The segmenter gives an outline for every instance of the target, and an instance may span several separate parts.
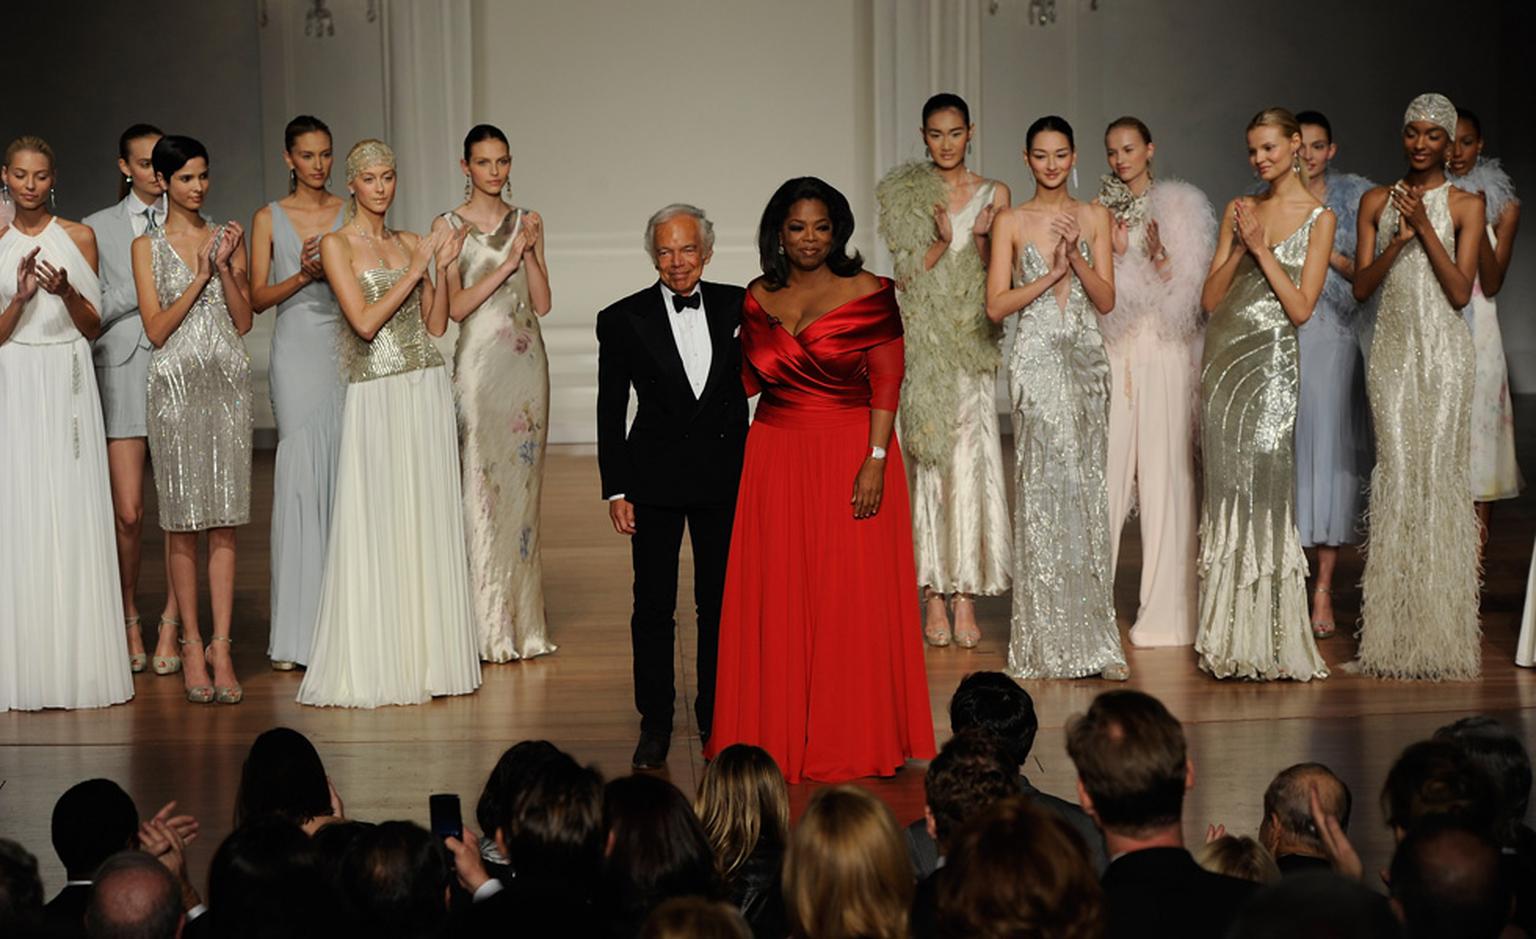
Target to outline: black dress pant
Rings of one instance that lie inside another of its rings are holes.
[[[670,733],[673,727],[676,608],[680,551],[685,522],[689,533],[694,560],[694,596],[697,620],[697,694],[694,705],[699,729],[708,733],[713,709],[719,623],[734,510],[733,503],[675,507],[635,504],[635,533],[631,536],[634,573],[634,607],[631,623],[635,701],[643,732]]]

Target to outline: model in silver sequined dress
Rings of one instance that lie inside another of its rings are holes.
[[[172,335],[151,354],[148,384],[148,435],[158,498],[160,528],[170,532],[195,532],[243,525],[249,521],[252,423],[250,359],[228,311],[220,277],[212,277]],[[170,244],[162,227],[149,234],[155,287],[162,309],[172,306],[195,280],[195,273]]]

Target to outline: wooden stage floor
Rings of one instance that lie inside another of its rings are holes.
[[[107,776],[123,784],[146,815],[171,797],[203,820],[203,834],[191,851],[194,868],[202,873],[229,824],[241,762],[252,737],[275,724],[295,727],[313,739],[353,818],[428,820],[427,795],[437,791],[460,793],[469,823],[481,785],[502,749],[522,739],[547,738],[610,775],[626,773],[637,730],[630,675],[628,545],[607,523],[592,448],[553,447],[547,464],[544,497],[544,564],[548,615],[559,652],[530,662],[486,667],[479,693],[417,707],[351,711],[304,708],[294,703],[300,673],[276,673],[267,668],[268,568],[267,537],[273,454],[258,450],[254,478],[256,521],[242,531],[236,589],[235,654],[247,695],[238,707],[185,704],[179,677],[136,676],[136,698],[126,705],[90,712],[0,713],[0,836],[17,839],[38,855],[50,895],[63,884],[63,872],[49,842],[50,808],[63,789],[84,777]],[[1342,673],[1313,684],[1217,682],[1197,670],[1191,649],[1129,650],[1133,686],[1159,695],[1187,725],[1198,782],[1186,805],[1186,830],[1195,839],[1211,821],[1243,834],[1257,831],[1263,789],[1276,770],[1309,758],[1331,764],[1354,789],[1356,812],[1351,831],[1369,867],[1384,867],[1391,849],[1376,798],[1387,768],[1404,745],[1465,714],[1488,711],[1518,727],[1529,742],[1536,733],[1536,671],[1517,670],[1512,663],[1536,513],[1536,498],[1500,505],[1488,558],[1484,613],[1484,677],[1480,682],[1436,684],[1375,681]],[[1081,680],[1028,683],[1043,725],[1028,772],[1040,788],[1072,799],[1075,780],[1063,747],[1062,724],[1110,683]],[[977,650],[927,649],[932,711],[940,740],[948,736],[947,700],[966,672],[1003,667],[1008,626],[1008,597],[978,603],[985,638]],[[668,775],[691,794],[703,769],[690,713],[681,696]],[[913,764],[892,779],[864,783],[888,801],[904,823],[922,814],[922,769]],[[1135,608],[1140,555],[1134,521],[1128,529],[1116,595],[1123,630]],[[1354,620],[1360,560],[1350,552],[1340,566],[1339,621]],[[146,563],[139,597],[146,620],[153,623],[165,586],[160,566]],[[692,609],[680,610],[679,678],[692,698]],[[1355,641],[1343,634],[1322,644],[1332,666],[1352,658]],[[1524,466],[1536,468],[1536,433],[1521,440]],[[1524,401],[1519,426],[1532,429],[1536,415]],[[159,556],[159,531],[151,531],[145,557]],[[679,597],[692,597],[686,559]],[[797,812],[812,788],[801,785],[793,795]]]

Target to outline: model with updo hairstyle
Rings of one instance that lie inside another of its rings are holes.
[[[1198,297],[1214,246],[1215,218],[1206,196],[1190,183],[1152,172],[1156,146],[1145,122],[1129,114],[1110,122],[1103,137],[1109,172],[1101,177],[1096,203],[1110,211],[1116,282],[1116,307],[1099,321],[1111,370],[1108,458],[1109,528],[1112,560],[1117,563],[1121,532],[1134,507],[1138,516],[1142,553],[1137,611],[1128,638],[1137,646],[1184,646],[1194,642],[1198,512],[1194,402],[1198,398],[1197,354],[1203,324]]]
[[[1361,200],[1354,295],[1361,302],[1377,295],[1374,337],[1365,376],[1375,435],[1376,463],[1371,477],[1369,546],[1363,575],[1358,667],[1367,674],[1395,678],[1469,680],[1481,673],[1479,535],[1470,476],[1470,433],[1476,362],[1472,338],[1459,312],[1472,300],[1486,220],[1483,197],[1456,188],[1445,176],[1459,117],[1453,104],[1440,94],[1415,97],[1403,115],[1401,137],[1407,171],[1399,183],[1370,190]]]
[[[779,185],[762,213],[758,241],[763,275],[749,284],[741,315],[742,381],[747,395],[762,394],[746,445],[727,562],[719,632],[713,718],[705,753],[713,759],[735,742],[763,747],[793,784],[807,778],[831,781],[894,773],[909,758],[925,759],[934,752],[919,620],[909,598],[916,588],[910,511],[903,460],[894,430],[904,366],[903,331],[892,282],[863,270],[861,256],[849,248],[855,222],[846,197],[823,180],[802,176]]]
[[[145,333],[132,274],[131,241],[150,227],[165,223],[164,191],[151,164],[152,149],[163,133],[151,124],[134,123],[119,135],[116,165],[120,177],[118,202],[83,219],[95,234],[98,247],[101,293],[101,331],[91,346],[102,403],[113,508],[116,518],[117,561],[132,672],[142,672],[152,662],[145,648],[137,600],[143,530],[145,471],[148,454],[146,405],[149,361],[153,347]],[[169,674],[171,662],[179,663],[177,638],[180,620],[170,576],[168,547],[162,554],[168,588],[159,621],[152,663],[157,674]]]
[[[1201,364],[1201,405],[1204,490],[1200,530],[1198,630],[1195,643],[1201,668],[1218,678],[1311,680],[1328,676],[1328,668],[1317,649],[1308,618],[1305,560],[1297,531],[1294,435],[1298,395],[1298,327],[1309,320],[1324,286],[1337,219],[1308,189],[1300,125],[1288,110],[1273,107],[1257,113],[1245,129],[1249,163],[1266,188],[1258,196],[1233,198],[1226,207],[1216,249],[1200,298],[1210,315]]]
[[[790,815],[788,790],[778,766],[765,750],[740,743],[726,748],[706,766],[693,806],[714,848],[717,862],[732,902],[740,908],[757,935],[783,936],[789,931],[784,920],[780,877],[784,850],[788,840]]]
[[[877,187],[881,234],[893,257],[905,332],[905,374],[901,412],[902,436],[912,463],[913,534],[919,583],[924,593],[924,637],[930,645],[974,648],[980,639],[973,597],[1002,594],[1011,583],[1012,543],[994,392],[1001,329],[984,317],[986,267],[992,218],[1012,201],[1007,185],[970,171],[965,162],[975,131],[966,102],[956,94],[940,93],[925,102],[920,129],[927,157],[892,168]]]
[[[344,201],[328,189],[334,163],[333,139],[327,124],[312,115],[298,115],[285,126],[283,158],[288,169],[289,194],[258,209],[251,222],[250,292],[255,313],[276,307],[269,369],[271,398],[278,431],[271,531],[271,620],[267,653],[274,669],[286,671],[308,663],[327,549],[346,386],[337,357],[345,327],[335,296],[325,278],[319,247],[322,236],[342,226]]]
[[[147,393],[148,438],[158,498],[159,522],[169,544],[171,582],[182,617],[179,658],[168,661],[166,671],[181,669],[188,702],[238,704],[244,696],[233,666],[232,645],[236,528],[249,522],[252,431],[251,368],[243,337],[252,327],[253,309],[248,295],[243,230],[238,223],[211,224],[203,213],[211,183],[211,162],[205,145],[190,137],[172,135],[159,138],[151,153],[151,164],[166,193],[165,223],[135,238],[131,248],[138,304],[147,337],[155,347],[149,366]],[[198,605],[198,540],[203,531],[208,532],[208,575],[213,638],[205,650],[200,633]]]
[[[15,214],[0,221],[0,480],[0,597],[5,611],[0,621],[0,713],[13,709],[101,707],[125,701],[134,695],[114,543],[102,409],[91,364],[90,340],[99,334],[102,299],[97,273],[97,244],[91,227],[56,217],[53,209],[57,164],[51,145],[36,136],[21,136],[5,147],[0,183]]]
[[[995,323],[1017,315],[1015,337],[1005,366],[1014,424],[1014,483],[1015,496],[1013,598],[1007,670],[1013,678],[1074,678],[1096,675],[1116,682],[1130,677],[1112,602],[1112,565],[1106,479],[1110,371],[1098,321],[1117,305],[1110,215],[1103,207],[1078,200],[1069,191],[1077,160],[1072,127],[1064,118],[1050,114],[1030,124],[1023,153],[1035,181],[1032,198],[997,215],[993,228],[985,310]]]
[[[785,865],[784,894],[793,939],[907,939],[908,913],[913,893],[911,868],[899,829],[885,804],[864,790],[850,786],[833,786],[816,791],[791,837]]]
[[[466,533],[482,660],[496,663],[526,659],[554,652],[558,647],[550,640],[543,593],[540,506],[549,419],[549,368],[540,322],[552,307],[542,219],[537,212],[510,204],[512,157],[506,135],[492,124],[477,124],[465,136],[460,167],[465,177],[465,201],[433,221],[433,232],[464,232],[464,248],[445,280],[450,318],[459,324],[453,367]]]

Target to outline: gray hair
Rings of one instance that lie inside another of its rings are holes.
[[[139,851],[123,851],[106,860],[96,873],[84,919],[87,934],[94,939],[172,939],[182,918],[180,891],[174,877],[156,858]]]
[[[696,220],[699,234],[701,251],[707,255],[712,250],[715,239],[713,225],[703,210],[693,205],[682,203],[675,203],[664,207],[653,214],[647,224],[645,234],[645,247],[654,264],[657,260],[655,241],[655,232],[658,226],[667,221],[680,216],[689,216]]]

